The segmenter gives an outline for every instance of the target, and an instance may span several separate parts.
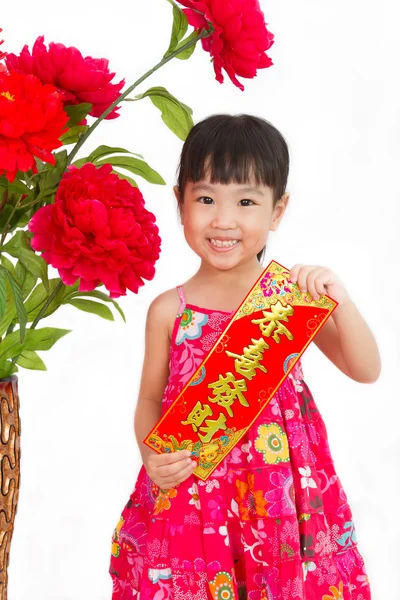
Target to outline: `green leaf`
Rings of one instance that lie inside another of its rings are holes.
[[[7,201],[0,212],[0,232],[4,232],[5,230],[6,223],[8,223],[7,228],[7,235],[11,234],[17,227],[23,227],[26,225],[30,218],[27,213],[31,208],[27,209],[23,206],[31,201],[31,197],[24,198],[23,201],[20,193],[12,192],[8,191],[8,196]],[[2,192],[0,189],[0,201],[1,203]],[[12,214],[11,221],[9,219]]]
[[[22,227],[27,224],[30,219],[28,215],[23,212],[21,214],[21,209],[17,208],[14,213],[8,225],[7,230],[7,234],[11,234],[17,227]],[[5,226],[11,214],[14,210],[14,206],[12,202],[11,203],[12,198],[9,198],[9,200],[4,206],[1,212],[0,217],[0,232],[4,231]]]
[[[120,172],[113,169],[111,172],[117,175],[118,175],[119,178],[127,180],[133,187],[138,187],[137,183],[130,177]]]
[[[43,284],[44,283],[39,283],[32,291],[24,304],[25,309],[27,314],[28,322],[33,322],[41,310],[44,304],[54,289],[60,282],[60,278],[54,278],[49,280],[49,288],[47,291]],[[61,289],[52,300],[42,316],[44,318],[52,314],[63,303],[65,292],[67,286],[63,286]],[[17,322],[14,319],[13,322]]]
[[[35,209],[35,213],[41,206],[40,202],[38,201],[44,202],[42,201],[46,200],[46,204],[49,204],[54,203],[54,199],[57,191],[58,185],[58,183],[54,188],[50,189],[51,188],[45,189],[38,194],[35,199],[36,200]]]
[[[47,369],[46,365],[36,352],[29,350],[24,350],[19,357],[16,362],[18,364],[22,367],[29,369],[36,370],[41,370],[46,371]]]
[[[94,291],[82,292],[74,292],[71,294],[69,294],[67,298],[74,298],[81,297],[85,296],[94,297],[113,304],[120,314],[124,322],[126,323],[126,319],[123,311],[116,301],[112,298],[111,298],[105,293],[98,290],[92,290]]]
[[[110,163],[111,165],[125,169],[135,174],[139,175],[151,183],[165,185],[166,183],[163,178],[144,161],[132,157],[119,156],[115,157],[111,157],[95,163],[99,166]]]
[[[33,236],[30,232],[22,231],[18,231],[7,243],[0,247],[0,251],[4,251],[8,252],[8,249],[12,249],[20,247],[27,249],[31,248],[30,240]]]
[[[79,168],[86,163],[96,163],[96,161],[108,155],[113,154],[120,153],[134,155],[139,157],[143,159],[143,156],[141,154],[133,153],[123,148],[117,147],[112,147],[105,145],[101,145],[96,149],[88,156],[77,160],[72,163]]]
[[[45,327],[40,329],[27,329],[23,344],[19,340],[19,332],[18,330],[7,335],[2,340],[0,348],[0,359],[3,361],[16,356],[25,350],[49,350],[55,343],[59,339],[64,336],[72,330]]]
[[[70,304],[75,307],[83,311],[90,313],[96,314],[101,317],[105,319],[114,321],[114,317],[111,310],[108,307],[101,303],[83,299],[71,298],[64,302],[64,304]]]
[[[95,162],[99,159],[111,154],[120,153],[129,154],[137,156],[143,159],[143,155],[131,152],[123,148],[117,147],[112,147],[105,145],[101,145],[94,151],[90,154],[88,158],[88,162]]]
[[[45,168],[46,164],[45,162],[44,162],[39,158],[35,156],[34,158],[38,172],[39,173]]]
[[[182,60],[187,60],[193,53],[196,47],[196,44],[193,44],[193,45],[178,54],[177,54],[175,58]],[[188,42],[198,37],[197,29],[193,31],[193,32],[179,43],[175,49],[175,51],[177,50]]]
[[[16,315],[16,309],[15,305],[13,301],[13,293],[10,285],[3,273],[0,277],[0,279],[4,282],[6,291],[5,303],[5,307],[4,312],[1,313],[0,324],[0,336],[2,336],[12,322]],[[2,344],[0,342],[0,350]],[[2,286],[3,290],[5,288]]]
[[[142,94],[134,97],[140,99],[149,97],[152,102],[161,112],[161,118],[170,130],[178,136],[181,140],[185,140],[189,132],[194,125],[192,117],[193,112],[191,108],[180,101],[161,86],[151,88]]]
[[[2,254],[0,254],[0,261],[3,266],[4,267],[11,273],[14,275],[15,275],[15,268],[13,264],[7,257]]]
[[[27,214],[22,213],[19,217],[17,211],[18,220],[16,224],[16,227],[20,228],[25,227],[30,220],[32,218]]]
[[[0,361],[0,379],[8,377],[13,374],[13,373],[18,372],[18,366],[10,361]]]
[[[29,194],[31,191],[31,189],[23,183],[23,182],[16,178],[12,183],[8,181],[8,180],[5,176],[1,176],[0,179],[0,187],[3,188],[7,189],[12,192],[16,192],[20,194]]]
[[[0,273],[2,272],[3,276],[7,277],[12,291],[17,314],[20,327],[19,331],[20,333],[20,341],[22,344],[24,337],[26,328],[27,320],[27,314],[23,302],[22,290],[16,278],[8,270],[1,266],[0,269]],[[1,310],[1,315],[3,312]]]
[[[65,170],[67,161],[67,150],[63,150],[55,154],[56,162],[54,166],[50,165],[45,168],[40,175],[39,180],[39,186],[41,193],[49,190],[54,191],[56,187],[59,183]]]
[[[86,125],[77,125],[72,127],[64,134],[59,138],[65,146],[66,145],[78,142],[80,138],[90,127]]]
[[[24,300],[29,295],[36,284],[38,277],[29,272],[23,264],[18,260],[15,267],[15,274],[18,281],[23,291],[23,296]]]
[[[0,252],[7,252],[8,254],[9,249],[13,250],[20,247],[27,249],[31,248],[30,241],[31,238],[26,234],[29,232],[21,231],[17,231],[8,241],[7,243],[0,247]]]
[[[84,157],[84,158],[79,159],[73,162],[72,164],[78,168],[80,168],[85,164],[89,162],[88,157]]]
[[[20,182],[25,182],[28,186],[32,185],[32,179],[36,176],[32,173],[32,169],[26,172],[24,171],[19,171],[18,169],[16,176],[16,180]]]
[[[175,50],[179,42],[185,34],[188,28],[188,20],[185,14],[172,0],[167,1],[172,5],[173,9],[173,23],[171,32],[170,43],[168,49],[162,58],[165,58],[171,53]]]
[[[22,296],[24,300],[31,292],[35,285],[37,280],[37,276],[32,275],[19,260],[13,268],[11,261],[10,261],[2,254],[0,254],[1,263],[13,274],[22,290]],[[16,307],[12,290],[8,279],[6,279],[6,308],[0,319],[0,335],[1,337],[11,324],[18,322]],[[30,245],[29,237],[31,236],[31,232],[18,232],[10,241],[10,245],[19,244],[22,246]]]
[[[79,103],[81,104],[64,106],[64,110],[67,114],[69,116],[69,120],[66,127],[72,128],[83,120],[88,114],[92,108],[93,105],[90,103]]]
[[[3,269],[0,269],[0,317],[2,317],[6,308],[7,295],[6,282],[5,274]]]
[[[5,246],[1,247],[1,251],[6,253],[16,258],[18,258],[28,271],[33,275],[40,278],[43,282],[47,290],[49,289],[48,272],[48,265],[42,257],[36,254],[32,248],[29,249],[17,243],[22,240],[22,236],[25,232],[18,231]],[[29,239],[28,242],[30,246]]]
[[[0,231],[3,232],[4,230],[5,225],[8,220],[9,217],[13,210],[13,208],[11,204],[6,203],[3,207],[3,208],[0,215]]]

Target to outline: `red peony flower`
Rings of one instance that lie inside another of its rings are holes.
[[[84,58],[76,47],[67,47],[60,43],[50,42],[48,50],[44,44],[44,36],[39,36],[34,44],[31,55],[26,44],[19,56],[7,52],[6,63],[9,70],[25,73],[31,73],[37,76],[43,83],[51,83],[56,86],[61,94],[65,105],[72,105],[87,102],[94,104],[90,113],[91,116],[98,117],[118,98],[125,83],[124,79],[117,84],[110,83],[115,74],[109,72],[107,59],[99,59],[88,56]],[[112,119],[120,116],[117,112],[120,107],[116,107],[105,119]]]
[[[33,173],[38,173],[34,157],[38,157],[43,161],[54,165],[56,161],[52,151],[62,145],[58,138],[67,130],[65,126],[68,121],[68,117],[64,110],[60,95],[54,86],[42,83],[35,75],[25,75],[13,72],[9,73],[0,71],[0,175],[5,174],[11,183],[15,178],[17,171],[25,172],[31,169]]]
[[[107,164],[99,168],[88,162],[79,169],[73,165],[66,171],[59,185],[54,203],[40,208],[28,223],[29,230],[35,234],[31,241],[33,249],[41,252],[47,263],[58,269],[62,281],[67,285],[72,285],[80,277],[79,291],[91,291],[103,283],[110,292],[110,298],[126,295],[126,287],[135,293],[144,284],[143,279],[151,280],[155,273],[154,265],[159,256],[161,243],[154,215],[145,208],[143,197],[140,190],[111,172],[112,166]]]
[[[0,51],[0,60],[2,60],[6,55],[6,53]],[[0,44],[1,46],[4,42],[4,40],[0,40]],[[3,31],[0,27],[0,34]]]
[[[270,67],[274,63],[265,53],[274,43],[274,35],[268,31],[258,0],[230,0],[226,2],[222,0],[177,0],[187,8],[182,10],[186,14],[189,23],[199,31],[209,27],[208,22],[214,27],[213,33],[208,37],[201,39],[202,48],[211,54],[217,81],[223,83],[222,68],[226,71],[232,82],[243,91],[244,87],[237,79],[235,75],[247,78],[256,77],[257,69]]]

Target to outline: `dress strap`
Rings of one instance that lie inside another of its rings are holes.
[[[179,307],[177,317],[181,317],[185,309],[186,303],[186,301],[182,285],[178,285],[176,289],[177,289],[181,302]]]

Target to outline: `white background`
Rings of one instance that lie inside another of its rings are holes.
[[[377,338],[382,358],[382,375],[376,384],[358,384],[345,376],[312,344],[303,357],[304,374],[325,420],[336,467],[352,507],[360,550],[365,559],[374,600],[398,600],[400,585],[398,564],[399,518],[399,292],[399,202],[398,179],[400,131],[398,81],[398,7],[394,0],[370,1],[271,0],[260,2],[269,28],[275,35],[275,43],[269,52],[275,66],[261,71],[254,80],[243,80],[245,93],[234,87],[227,76],[223,85],[216,82],[208,54],[198,45],[190,61],[173,60],[137,88],[137,93],[160,84],[193,109],[195,122],[215,112],[252,113],[270,120],[285,135],[291,151],[290,205],[279,230],[270,235],[265,265],[274,258],[290,269],[295,263],[327,265],[339,275]],[[42,356],[48,367],[48,372],[19,371],[22,432],[21,488],[9,567],[9,600],[110,600],[112,583],[108,571],[112,532],[135,483],[141,460],[133,433],[133,417],[142,363],[145,315],[154,296],[187,280],[198,267],[198,258],[186,245],[177,216],[172,188],[182,143],[162,122],[158,110],[147,100],[123,104],[120,119],[103,123],[83,147],[82,157],[101,143],[124,147],[141,154],[166,180],[167,186],[154,186],[138,179],[149,210],[155,212],[164,244],[154,280],[119,301],[128,318],[126,326],[117,313],[115,323],[65,306],[41,324],[74,330]],[[3,50],[19,53],[25,43],[31,48],[37,36],[44,34],[46,43],[53,41],[75,46],[86,56],[107,57],[118,81],[124,76],[128,85],[159,61],[169,44],[172,7],[164,0],[121,0],[113,4],[90,0],[69,2],[57,7],[49,0],[2,3]]]

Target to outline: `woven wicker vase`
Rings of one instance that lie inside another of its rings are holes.
[[[12,375],[8,378],[0,379],[0,481],[1,487],[0,492],[0,600],[7,600],[7,592],[8,576],[7,572],[9,561],[10,546],[14,529],[14,522],[17,508],[20,482],[20,440],[21,428],[19,412],[18,379],[16,375]]]

